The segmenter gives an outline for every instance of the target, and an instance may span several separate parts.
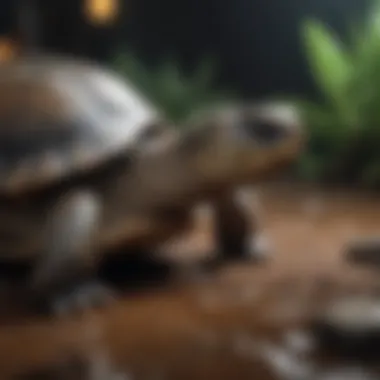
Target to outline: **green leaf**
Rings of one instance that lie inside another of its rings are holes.
[[[351,124],[355,116],[352,111],[353,110],[346,92],[349,87],[349,83],[353,69],[353,63],[350,56],[341,43],[328,28],[316,21],[310,20],[305,22],[303,30],[305,49],[311,70],[317,84],[324,95],[335,107],[339,115],[346,123]]]
[[[149,69],[132,54],[128,54],[124,50],[115,56],[115,68],[137,86],[141,92],[142,92],[174,122],[180,122],[184,120],[193,112],[205,107],[211,106],[224,100],[236,98],[235,94],[231,93],[215,88],[214,83],[216,68],[215,62],[209,58],[201,62],[194,72],[190,74],[186,73],[179,68],[178,61],[173,57],[167,57],[161,64]]]

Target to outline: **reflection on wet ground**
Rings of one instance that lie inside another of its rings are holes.
[[[337,297],[350,295],[370,294],[378,296],[380,282],[376,273],[366,269],[353,268],[343,262],[341,255],[343,242],[361,235],[380,233],[380,200],[372,196],[337,192],[325,194],[314,191],[275,187],[261,193],[262,203],[259,210],[266,239],[271,245],[273,256],[270,262],[261,266],[250,264],[234,264],[207,275],[179,277],[137,293],[129,292],[122,301],[104,312],[92,313],[73,319],[50,321],[41,317],[4,317],[0,329],[0,379],[169,379],[264,379],[315,380],[350,379],[354,380],[379,378],[379,365],[362,360],[344,359],[336,353],[318,348],[308,322],[328,302]],[[173,243],[171,259],[186,262],[211,248],[210,225],[207,215],[201,215],[195,232],[179,242]]]

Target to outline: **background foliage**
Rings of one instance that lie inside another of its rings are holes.
[[[301,179],[375,187],[380,186],[380,2],[376,1],[364,21],[360,23],[353,20],[347,20],[351,23],[349,38],[345,41],[338,37],[328,25],[315,19],[307,19],[302,25],[302,41],[309,69],[320,93],[319,100],[296,99],[309,129],[309,145],[299,162],[298,175]],[[116,69],[135,83],[152,102],[165,111],[168,117],[179,124],[192,112],[216,103],[237,99],[237,94],[217,88],[215,82],[217,66],[213,60],[207,58],[190,74],[185,73],[174,58],[164,60],[161,64],[153,68],[146,66],[134,55],[124,50],[115,56],[114,62]]]
[[[159,65],[152,68],[145,66],[134,54],[123,51],[115,56],[115,68],[123,75],[127,77],[133,83],[158,107],[165,112],[168,117],[175,122],[179,123],[188,117],[191,113],[209,106],[222,102],[231,100],[236,96],[233,92],[220,89],[215,85],[215,78],[217,70],[217,64],[211,59],[204,59],[191,74],[186,74],[179,66],[177,62],[174,58],[168,58]]]
[[[321,95],[321,100],[312,102],[307,100],[300,100],[299,104],[309,127],[310,138],[309,147],[300,161],[299,172],[301,178],[374,187],[380,185],[380,41],[380,2],[376,1],[365,22],[360,24],[351,21],[351,36],[345,44],[328,26],[316,20],[306,20],[302,29],[303,42],[310,69]]]

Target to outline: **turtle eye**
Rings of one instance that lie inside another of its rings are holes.
[[[247,120],[243,121],[241,128],[246,136],[258,142],[268,144],[277,142],[280,139],[284,137],[284,129],[282,128],[274,122],[272,122],[265,120]]]

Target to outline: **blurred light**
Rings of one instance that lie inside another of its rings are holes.
[[[119,0],[85,0],[84,8],[84,12],[87,19],[89,21],[93,24],[101,25],[105,25],[111,23],[116,17],[118,13],[119,9]]]
[[[8,61],[14,58],[17,52],[17,48],[15,44],[11,39],[7,38],[0,38],[0,62]]]

